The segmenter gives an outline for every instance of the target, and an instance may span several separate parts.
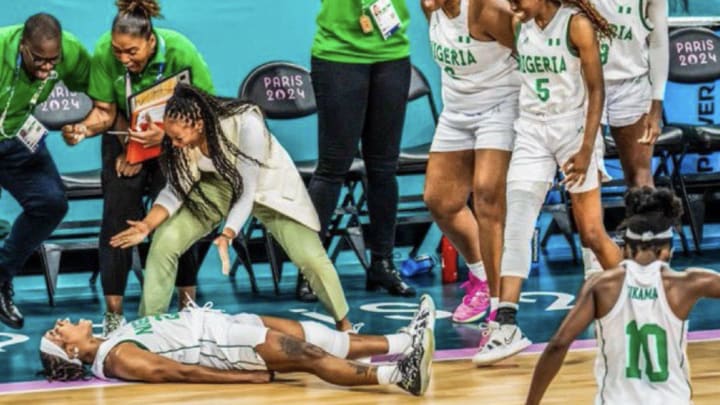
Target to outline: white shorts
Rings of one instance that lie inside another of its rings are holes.
[[[205,318],[205,322],[212,322],[205,327],[206,333],[201,343],[203,347],[200,364],[219,369],[258,370],[267,370],[266,363],[254,349],[265,342],[268,330],[262,322],[260,317],[254,314],[245,313],[231,315],[223,314],[213,314]]]
[[[631,125],[637,122],[645,113],[649,112],[652,99],[652,88],[648,76],[644,75],[633,79],[621,80],[606,80],[605,85],[605,107],[602,116],[602,124],[614,127],[623,127]]]
[[[518,97],[510,97],[484,112],[475,114],[468,114],[444,109],[439,118],[430,150],[432,152],[452,152],[456,151],[489,149],[509,151],[513,149],[515,135],[513,124],[518,115]]]
[[[538,118],[521,115],[515,123],[515,130],[517,134],[510,164],[507,181],[532,181],[553,183],[558,166],[562,166],[570,157],[579,151],[583,140],[585,116],[584,111],[548,118]],[[572,186],[568,191],[572,193],[580,193],[589,191],[599,187],[597,153],[592,153],[584,184]]]
[[[611,181],[613,179],[607,170],[604,162],[605,146],[604,138],[602,132],[602,125],[598,130],[598,132],[596,136],[595,151],[596,158],[599,171],[601,174],[601,182],[604,183]]]

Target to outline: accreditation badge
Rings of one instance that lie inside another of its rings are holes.
[[[401,28],[402,24],[393,5],[390,0],[377,0],[369,5],[369,11],[380,31],[384,39],[386,40]]]
[[[18,139],[29,149],[31,153],[35,153],[42,141],[48,133],[48,131],[31,113],[17,133]]]

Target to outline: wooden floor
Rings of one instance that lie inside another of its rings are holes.
[[[167,384],[163,385],[135,384],[89,389],[58,390],[35,393],[0,396],[0,403],[16,405],[55,404],[81,405],[88,404],[208,404],[279,404],[283,405],[316,404],[410,404],[419,403],[448,404],[473,403],[510,405],[523,403],[533,368],[538,354],[517,356],[491,368],[477,369],[468,361],[436,362],[433,366],[433,381],[425,397],[417,398],[407,395],[396,387],[365,387],[353,389],[338,388],[325,383],[314,377],[300,374],[286,374],[279,377],[277,383],[260,385],[187,385]],[[545,399],[545,404],[591,404],[595,391],[595,384],[592,373],[595,350],[570,352],[560,374],[551,387]],[[717,404],[720,399],[720,364],[720,341],[692,343],[688,345],[695,404]]]

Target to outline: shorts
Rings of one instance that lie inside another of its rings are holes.
[[[602,126],[598,129],[598,133],[596,136],[595,149],[595,153],[597,161],[598,168],[601,175],[600,181],[603,183],[609,182],[613,179],[610,175],[606,168],[604,161],[605,147],[604,138],[602,132],[603,131]]]
[[[469,114],[445,109],[441,114],[435,132],[430,150],[432,152],[446,152],[489,149],[512,151],[515,135],[513,124],[518,115],[518,97],[510,97],[484,112],[473,114]]]
[[[652,88],[647,74],[633,79],[619,80],[607,80],[605,83],[605,107],[602,116],[602,124],[614,127],[625,127],[635,123],[645,114],[649,111],[652,99]]]
[[[201,364],[218,369],[255,370],[267,370],[266,363],[254,349],[265,342],[268,330],[262,322],[261,318],[254,314],[243,313],[235,315],[221,313],[209,315],[205,319],[207,332],[202,340],[203,352]]]
[[[574,111],[560,116],[538,118],[531,116],[521,115],[515,123],[515,130],[517,134],[510,164],[507,181],[532,181],[553,183],[558,166],[562,166],[569,158],[579,151],[583,140],[585,117],[584,111]],[[591,153],[591,159],[584,183],[567,189],[572,193],[580,193],[589,191],[599,187],[597,152]]]

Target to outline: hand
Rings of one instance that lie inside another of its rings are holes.
[[[136,131],[130,130],[129,133],[130,138],[147,148],[161,144],[164,136],[164,130],[151,119],[149,115],[145,115],[145,121],[147,124],[147,130],[143,131]]]
[[[126,155],[124,152],[116,158],[116,172],[118,177],[130,177],[134,176],[138,174],[142,168],[142,163],[131,164],[127,162]]]
[[[229,245],[235,236],[235,232],[229,228],[225,228],[221,234],[212,243],[217,247],[219,256],[220,256],[223,275],[229,275],[230,270],[229,249]]]
[[[639,140],[638,138],[638,143],[646,145],[653,145],[661,133],[661,129],[659,123],[660,119],[653,114],[647,114],[647,113],[642,116],[644,130],[643,135]]]
[[[145,222],[128,220],[127,222],[130,226],[129,228],[113,236],[110,241],[110,245],[115,248],[121,248],[123,249],[138,245],[150,234],[150,228]]]
[[[563,164],[562,169],[565,177],[560,184],[564,184],[567,189],[569,189],[575,186],[581,186],[585,182],[589,165],[592,157],[593,149],[591,147],[587,150],[582,149],[572,156]]]
[[[422,0],[422,4],[425,9],[431,12],[435,11],[439,9],[445,4],[446,0]]]
[[[87,127],[83,124],[70,124],[68,125],[64,125],[61,129],[63,138],[66,144],[70,146],[74,146],[83,140],[89,133]]]

